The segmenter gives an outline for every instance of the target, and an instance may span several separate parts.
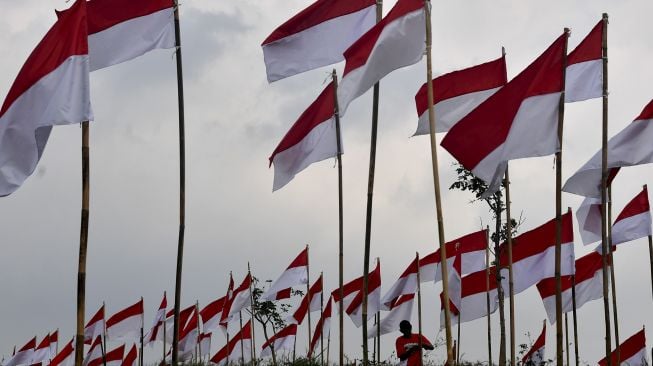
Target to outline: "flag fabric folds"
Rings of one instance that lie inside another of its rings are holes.
[[[440,144],[467,169],[488,184],[485,196],[490,195],[499,189],[508,161],[522,158],[543,156],[555,153],[559,149],[558,132],[558,109],[563,88],[563,66],[566,49],[567,33],[561,36],[541,55],[530,65],[518,75],[467,115],[451,128]]]
[[[105,326],[104,305],[101,306],[101,307],[89,321],[85,327],[84,332],[84,336],[85,338],[84,343],[90,345],[93,340],[98,336],[103,337],[104,335]]]
[[[134,366],[137,360],[138,354],[137,348],[135,344],[134,344],[127,353],[124,358],[122,362],[121,366]]]
[[[93,0],[88,3],[88,43],[91,71],[97,70],[133,59],[155,49],[169,49],[175,46],[173,0],[142,0],[138,1],[126,0]]]
[[[586,197],[582,202],[577,211],[576,216],[578,223],[582,241],[584,245],[589,245],[602,239],[601,232],[601,201],[598,199],[590,197]]]
[[[613,172],[618,168],[651,163],[653,159],[653,147],[650,143],[653,139],[653,99],[646,106],[639,116],[620,132],[608,141],[608,161],[607,168]],[[601,149],[566,181],[563,187],[563,191],[587,197],[600,198],[601,186],[601,166],[602,160]]]
[[[26,364],[31,364],[31,361],[34,355],[34,351],[37,345],[36,340],[36,336],[29,341],[14,354],[3,366],[16,366]]]
[[[199,340],[199,344],[200,358],[206,357],[210,357],[211,339],[212,333],[201,333],[198,339]]]
[[[604,23],[602,19],[590,32],[572,52],[568,54],[565,81],[565,103],[574,102],[603,97],[603,74],[602,47],[603,29]]]
[[[238,288],[235,289],[232,296],[226,303],[221,315],[220,325],[226,325],[234,319],[234,315],[251,304],[250,288],[251,284],[251,274],[248,274]]]
[[[92,343],[90,348],[83,361],[82,366],[97,366],[98,362],[102,364],[102,358],[103,354],[102,347],[102,340],[101,336],[97,336]],[[91,364],[92,361],[95,364]]]
[[[463,275],[486,269],[485,253],[487,246],[487,230],[484,229],[458,238],[445,243],[445,247],[447,252],[447,262],[451,265],[456,255],[461,254],[461,269]],[[435,272],[435,282],[441,281],[441,270],[440,266],[441,260],[440,248],[435,251],[437,266]],[[420,272],[421,280],[424,273]],[[422,261],[420,258],[420,267],[422,267]]]
[[[242,359],[247,363],[251,358],[251,342],[252,337],[251,328],[251,321],[249,321],[244,325],[242,330],[229,340],[228,344],[218,351],[210,360],[211,362],[216,364],[219,366],[226,365],[232,362],[238,362]]]
[[[410,320],[412,315],[415,293],[403,295],[391,304],[389,311],[381,321],[379,326],[380,330],[380,335],[396,332],[399,328],[399,323],[403,320]],[[368,339],[376,337],[376,332],[369,332]]]
[[[287,289],[287,288],[299,285],[306,285],[308,282],[308,248],[304,248],[299,254],[290,264],[277,280],[273,283],[267,291],[261,296],[262,300],[274,300],[276,296],[277,292]]]
[[[123,359],[125,346],[124,344],[110,351],[106,352],[103,360],[102,356],[98,359],[91,360],[88,364],[88,366],[103,366],[106,360],[106,366],[121,366]]]
[[[226,298],[222,297],[205,306],[200,313],[203,325],[203,332],[210,332],[218,328],[221,315],[225,304]]]
[[[545,322],[541,333],[538,337],[529,351],[523,356],[522,361],[523,365],[529,364],[534,365],[542,365],[545,361],[545,350],[546,328],[546,324]]]
[[[303,298],[298,307],[292,315],[288,317],[287,321],[291,323],[301,324],[308,313],[309,312],[319,311],[321,306],[321,299],[323,291],[323,279],[322,274],[310,288],[307,294]]]
[[[346,62],[343,76],[338,89],[338,102],[341,116],[344,115],[350,102],[360,96],[389,73],[397,69],[414,64],[420,61],[425,51],[426,40],[424,2],[419,0],[399,0],[384,18],[363,35],[344,52]]]
[[[55,356],[57,354],[58,346],[58,329],[49,334],[50,344],[50,354],[51,358]]]
[[[603,297],[602,256],[598,252],[594,251],[576,260],[575,266],[575,276],[576,308],[579,309],[586,303]],[[538,290],[543,301],[546,312],[550,323],[555,323],[556,319],[555,295],[556,281],[554,276],[540,281],[537,285]],[[561,276],[562,313],[573,312],[572,285],[573,285],[572,276]]]
[[[462,293],[462,279],[461,254],[457,253],[452,264],[448,262],[448,275],[449,275],[447,283],[448,287],[448,294],[452,318],[455,318],[452,322],[457,324],[460,320],[456,318],[460,317],[462,304],[461,305]],[[445,324],[444,303],[444,292],[441,292],[440,296],[441,304],[441,316],[440,329],[444,328]]]
[[[49,361],[51,357],[50,350],[50,336],[48,333],[42,340],[35,348],[30,363],[33,364]]]
[[[48,366],[70,366],[74,365],[75,358],[74,351],[74,338],[64,346],[55,357],[54,356]]]
[[[308,355],[309,359],[316,352],[317,348],[318,341],[323,337],[330,337],[330,323],[332,315],[332,303],[331,298],[329,298],[315,329],[310,344]]]
[[[65,14],[61,15],[32,52],[19,72],[0,109],[0,196],[6,196],[14,192],[33,173],[44,151],[52,126],[79,123],[93,119],[91,108],[89,89],[89,63],[87,37],[86,0],[77,0]]]
[[[342,53],[363,34],[375,24],[376,2],[372,0],[318,0],[297,14],[277,28],[263,41],[262,46],[268,82],[272,82],[307,71],[342,61],[343,57]]]
[[[618,346],[619,350],[619,358],[620,362],[619,365],[630,366],[643,366],[648,364],[646,360],[647,355],[646,348],[646,342],[644,329],[629,338],[620,345]],[[611,353],[611,364],[617,366],[617,354],[616,350]],[[608,361],[604,358],[597,363],[601,366],[606,366]]]
[[[382,306],[382,310],[390,310],[392,306],[400,296],[405,295],[414,294],[417,290],[417,275],[418,271],[417,266],[417,259],[414,259],[402,274],[400,277],[387,292],[383,297],[381,301]],[[419,280],[422,280],[421,276]]]
[[[612,245],[616,245],[652,235],[650,206],[649,205],[647,188],[645,186],[642,191],[628,203],[618,216],[615,221],[612,227]]]
[[[163,327],[165,327],[166,316],[167,302],[166,294],[164,291],[164,296],[156,313],[154,318],[152,327],[144,337],[144,345],[148,345],[157,340],[163,340]]]
[[[381,280],[380,263],[377,258],[377,264],[375,268],[368,276],[368,301],[367,305],[368,315],[368,320],[374,317],[374,316],[381,308]],[[363,286],[363,279],[361,276],[360,281],[360,288],[345,309],[345,313],[347,313],[356,327],[360,327],[364,320],[362,316]]]
[[[446,132],[461,119],[507,83],[507,74],[505,56],[498,59],[464,69],[451,72],[437,77],[432,80],[433,90],[433,106],[435,110],[436,126],[436,132]],[[429,134],[430,129],[429,125],[428,108],[427,85],[425,82],[416,94],[415,99],[418,117],[418,124],[415,136]]]
[[[453,323],[459,322],[463,323],[475,320],[484,317],[488,315],[487,300],[487,293],[489,293],[490,301],[490,305],[489,314],[493,313],[498,309],[499,298],[496,277],[496,267],[490,267],[489,270],[485,270],[478,271],[463,277],[461,281],[461,289],[460,310],[458,315],[452,318]],[[501,275],[503,279],[508,277],[507,269],[501,269]],[[501,281],[505,290],[505,285],[506,281]]]
[[[108,340],[114,341],[121,340],[131,340],[136,341],[140,340],[140,332],[144,325],[144,308],[143,299],[141,298],[138,302],[120,311],[109,318],[106,322],[106,332]]]
[[[317,98],[299,117],[275,149],[269,159],[270,165],[274,164],[274,174],[273,191],[280,189],[290,182],[296,175],[313,163],[337,156],[337,140],[335,120],[335,94],[333,81],[325,88]],[[283,288],[279,286],[279,291]]]
[[[294,349],[294,347],[297,331],[297,324],[290,324],[282,329],[267,340],[262,346],[260,357],[270,357],[272,354],[273,349],[275,353],[281,351],[289,351]]]

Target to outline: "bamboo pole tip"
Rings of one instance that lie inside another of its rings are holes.
[[[608,17],[608,13],[603,13],[602,15],[602,19],[604,20],[608,20],[609,16]]]

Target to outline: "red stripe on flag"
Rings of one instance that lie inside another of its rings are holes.
[[[567,56],[567,64],[571,65],[592,60],[597,60],[602,59],[602,43],[603,21],[601,19],[590,32],[572,52]]]

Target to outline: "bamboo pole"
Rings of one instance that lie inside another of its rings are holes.
[[[368,366],[368,331],[367,327],[368,305],[368,280],[370,253],[371,233],[372,211],[374,181],[376,154],[376,148],[378,124],[379,92],[379,82],[374,84],[373,93],[372,121],[371,132],[370,157],[369,166],[366,211],[365,241],[363,271],[363,296],[361,313],[363,322],[362,327],[363,353],[363,366]],[[380,22],[382,18],[382,0],[377,0],[376,5],[376,23]]]
[[[198,336],[197,349],[198,354],[196,359],[201,360],[202,355],[201,342],[201,336],[200,323],[198,320],[197,325]],[[199,303],[199,302],[200,301],[196,300],[196,313],[199,321],[200,312]]]
[[[90,182],[90,164],[89,129],[89,122],[86,121],[82,123],[82,147],[81,151],[82,163],[82,194],[79,253],[78,260],[77,291],[77,302],[75,352],[75,366],[82,366],[84,354],[85,297],[86,281],[86,263],[89,225]]]
[[[324,366],[324,339],[323,335],[324,336],[323,332],[324,326],[321,327],[323,328],[320,332],[320,366]],[[324,323],[323,313],[324,311],[324,297],[323,295],[324,291],[320,291],[320,313],[322,324]],[[321,281],[323,281],[323,272],[321,272],[320,275]],[[324,288],[323,283],[322,284],[322,288]],[[309,342],[309,346],[310,348],[310,344]]]
[[[455,353],[456,361],[456,365],[460,365],[460,351],[461,345],[461,327],[460,314],[458,319],[457,326],[457,343],[458,347],[456,349],[456,355]]]
[[[376,345],[377,353],[377,360],[376,358],[377,365],[379,365],[381,361],[381,355],[380,357],[381,347],[381,332],[380,328],[381,318],[380,311],[377,311],[376,337],[377,347]]]
[[[140,366],[143,366],[143,355],[144,331],[143,326],[144,328],[143,320],[142,318],[141,322],[140,337],[140,343],[139,362]],[[141,297],[141,304],[143,301],[143,297]]]
[[[563,132],[565,97],[565,80],[567,61],[567,51],[568,39],[570,31],[568,27],[564,29],[565,37],[565,42],[562,66],[562,92],[560,96],[558,111],[558,139],[560,146],[559,150],[555,153],[556,161],[556,232],[555,259],[556,317],[556,358],[558,366],[563,366],[563,340],[562,317],[561,274],[561,244],[562,222],[562,204],[561,200],[562,184],[562,154]]]
[[[162,362],[164,362],[165,364],[166,352],[166,344],[167,340],[166,333],[166,315],[167,309],[165,309],[164,316],[164,318],[162,322],[163,332],[163,355]],[[164,291],[164,295],[165,297],[165,293]]]
[[[601,215],[602,237],[602,259],[603,281],[603,293],[605,332],[605,349],[607,366],[611,366],[611,341],[610,318],[609,302],[608,283],[609,279],[608,274],[608,242],[607,233],[608,229],[607,214],[607,192],[608,170],[607,166],[608,154],[607,145],[608,147],[608,97],[607,36],[608,15],[604,12],[603,17],[602,51],[603,75],[602,118],[602,170],[601,193]]]
[[[575,366],[579,366],[580,364],[579,352],[578,339],[577,314],[576,299],[576,290],[575,275],[571,275],[572,286],[572,290],[573,322],[574,342],[575,362]]]
[[[310,363],[312,356],[310,351],[311,337],[311,318],[310,313],[311,315],[310,306],[312,300],[310,292],[310,265],[309,246],[307,243],[306,247],[307,257],[307,282],[306,286],[307,290],[306,297],[308,305],[307,314],[308,338],[308,344],[309,350],[307,355]]]
[[[376,362],[377,356],[377,344],[376,339],[377,341],[376,335],[375,333],[373,340],[372,361]],[[378,323],[378,313],[377,313],[375,314],[374,315],[374,327],[375,325],[375,328]]]
[[[435,137],[436,126],[433,102],[432,67],[432,57],[431,53],[432,43],[430,0],[424,0],[424,7],[425,15],[426,51],[427,75],[426,75],[428,110],[430,134],[430,142],[434,189],[436,208],[436,214],[438,229],[438,234],[441,257],[441,269],[443,292],[443,299],[444,307],[447,360],[446,365],[452,365],[453,361],[452,344],[451,319],[449,306],[447,258],[442,208],[440,189],[437,149]]]
[[[653,239],[651,235],[648,235],[649,251],[650,262],[651,276],[652,295],[653,297]]]
[[[610,280],[612,293],[613,311],[613,323],[615,335],[615,343],[616,365],[621,365],[620,356],[620,346],[619,327],[617,303],[616,284],[612,246],[612,196],[611,185],[607,184],[608,200],[607,212],[608,234],[608,248],[610,276]]]
[[[179,10],[178,0],[174,0],[174,17],[177,75],[179,134],[179,228],[176,269],[175,287],[174,318],[172,352],[172,366],[177,366],[178,362],[179,320],[180,305],[184,241],[185,225],[185,139],[183,77],[182,58],[180,33]]]
[[[337,159],[338,179],[338,194],[339,216],[339,295],[341,299],[344,297],[343,287],[344,279],[343,271],[344,265],[344,231],[343,208],[343,194],[342,171],[342,152],[341,131],[338,99],[337,95],[338,85],[337,72],[333,68],[332,76],[334,87],[334,111],[336,130]],[[344,366],[344,310],[342,306],[339,306],[338,317],[339,315],[339,366]]]
[[[569,342],[570,344],[569,337],[568,317],[568,313],[564,313],[564,317],[565,335],[565,340],[566,362],[566,366],[570,366],[570,357]]]
[[[102,356],[103,366],[106,366],[106,353],[107,349],[106,342],[107,337],[106,328],[106,322],[104,322],[104,325],[102,339],[101,343],[103,346],[103,348],[101,348],[102,352]],[[103,304],[102,306],[105,317],[106,315],[106,310],[105,303],[103,300]]]
[[[507,240],[508,271],[509,273],[509,306],[510,328],[510,337],[511,365],[515,366],[516,354],[516,342],[514,308],[514,282],[513,278],[512,237],[511,208],[510,190],[509,167],[507,162],[505,173],[505,183],[506,205],[506,218]]]
[[[330,344],[330,331],[329,334],[327,338],[327,342],[326,353],[327,353],[326,358],[326,364],[327,366],[330,365],[329,362]]]
[[[241,366],[245,364],[244,357],[244,344],[242,336],[243,334],[243,328],[242,315],[242,311],[239,311],[239,315],[240,331],[240,343],[239,341],[241,348]]]
[[[422,337],[423,331],[422,326],[421,305],[421,288],[420,265],[420,261],[419,254],[420,253],[416,252],[416,257],[415,262],[416,260],[417,274],[417,289],[418,311],[418,333],[419,337],[418,341],[419,351],[419,361],[418,366],[423,366],[423,350]]]
[[[253,280],[251,273],[250,263],[248,261],[248,275],[250,278],[250,285],[249,285],[251,316],[250,314],[251,336],[252,334],[251,341],[251,355],[252,363],[254,366],[257,364],[256,355],[255,329],[255,315],[256,317],[255,300],[253,294],[252,288]]]
[[[490,270],[489,247],[489,224],[486,228],[486,246],[485,250],[486,254],[486,298],[487,320],[487,325],[488,347],[488,366],[492,366],[492,356],[491,333],[491,328],[490,305],[490,296],[489,292]]]

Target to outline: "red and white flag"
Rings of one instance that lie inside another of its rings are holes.
[[[310,288],[307,294],[303,298],[298,307],[292,315],[288,317],[287,321],[291,323],[302,324],[305,317],[309,312],[319,311],[321,307],[321,303],[323,290],[323,276],[321,275]]]
[[[271,357],[273,349],[276,354],[280,351],[290,351],[294,349],[295,342],[297,331],[297,324],[290,324],[271,337],[263,344],[261,352],[259,357]]]
[[[175,46],[173,0],[142,0],[138,1],[126,0],[93,0],[88,3],[88,42],[91,71],[103,68],[133,59],[155,49],[169,49]]]
[[[612,227],[612,245],[616,245],[652,235],[650,206],[649,205],[647,188],[645,186],[641,192],[629,202],[617,217]]]
[[[620,345],[619,346],[619,358],[620,362],[619,365],[632,366],[641,366],[648,365],[647,360],[647,354],[645,334],[644,328],[642,330],[629,338]],[[616,350],[611,353],[611,365],[617,365],[617,353]],[[601,366],[606,366],[608,361],[604,358],[597,363]]]
[[[320,340],[324,337],[330,337],[330,323],[332,315],[332,303],[331,298],[329,298],[315,329],[311,341],[308,354],[309,359],[317,350],[317,345]]]
[[[62,348],[57,355],[53,357],[48,366],[70,366],[74,365],[75,358],[74,351],[74,338]]]
[[[405,295],[414,294],[417,290],[417,275],[418,271],[417,266],[417,259],[414,259],[402,274],[400,277],[387,292],[383,297],[381,301],[382,306],[382,310],[391,310],[392,305],[395,303],[400,296]],[[424,280],[420,276],[420,281]],[[420,262],[420,268],[421,266],[421,260]]]
[[[58,329],[49,334],[50,342],[50,356],[53,357],[57,354],[58,348]]]
[[[508,161],[515,159],[543,156],[555,153],[560,148],[557,134],[558,118],[558,108],[563,88],[563,64],[567,38],[567,34],[563,34],[541,55],[523,71],[502,88],[487,99],[450,129],[441,144],[448,151],[466,168],[489,185],[485,195],[490,195],[499,189]]]
[[[426,40],[424,2],[420,0],[399,0],[384,18],[363,35],[344,52],[346,62],[343,76],[338,88],[338,102],[341,116],[344,115],[350,102],[363,94],[375,84],[388,74],[397,69],[414,64],[420,61],[425,51]]]
[[[448,294],[452,318],[452,322],[457,323],[461,313],[462,285],[462,277],[461,254],[457,253],[452,264],[448,264],[448,279],[447,283],[448,287]],[[440,295],[441,303],[441,320],[440,329],[444,328],[445,324],[444,303],[444,294],[442,291]]]
[[[228,344],[218,351],[209,361],[219,366],[226,365],[230,363],[238,363],[242,359],[247,363],[251,358],[251,341],[252,337],[251,328],[251,321],[248,321],[240,332],[239,332],[229,340]]]
[[[582,241],[584,245],[589,245],[601,240],[602,239],[601,232],[601,201],[595,198],[590,197],[586,197],[581,204],[576,212],[576,216]]]
[[[181,309],[179,315],[179,331],[181,335],[182,330],[186,327],[189,322],[195,311],[196,305],[191,305],[184,309]],[[166,333],[165,342],[168,344],[172,344],[173,339],[174,321],[174,309],[172,309],[166,314],[166,318],[165,325]]]
[[[179,359],[186,360],[190,359],[195,354],[196,348],[198,345],[200,333],[199,314],[198,306],[194,306],[188,321],[184,327],[180,327],[179,338],[179,349],[178,351]]]
[[[138,354],[137,348],[135,344],[134,343],[129,351],[128,351],[123,360],[121,366],[134,366],[137,360]]]
[[[379,327],[380,331],[380,335],[396,332],[399,328],[399,324],[402,320],[406,320],[410,321],[412,315],[415,293],[403,295],[395,300],[391,305],[387,314],[381,321]],[[376,336],[376,332],[371,332],[368,335],[368,339]]]
[[[29,341],[14,354],[3,366],[16,366],[25,364],[30,365],[32,362],[32,357],[33,359],[35,349],[37,345],[36,340],[36,336]]]
[[[248,274],[238,288],[233,291],[233,296],[226,303],[221,315],[220,325],[226,325],[233,320],[235,315],[243,309],[251,304],[251,296],[250,292],[251,280],[251,274]]]
[[[485,270],[486,266],[486,250],[488,243],[488,231],[484,229],[447,242],[445,246],[447,253],[447,261],[449,265],[452,265],[455,256],[461,254],[461,265],[462,275],[476,272],[481,270]],[[435,282],[441,281],[441,267],[440,269],[441,255],[439,248],[435,253],[437,265],[435,273]],[[422,267],[422,260],[420,260],[420,267]],[[421,271],[420,276],[423,275]]]
[[[282,300],[291,298],[292,294],[292,288],[288,288],[277,292],[275,299],[276,300]]]
[[[92,343],[90,348],[83,361],[82,366],[97,366],[98,359],[101,364],[103,355],[102,344],[102,340],[101,336],[97,336]],[[91,364],[92,361],[95,364]]]
[[[78,0],[55,23],[32,52],[19,72],[0,109],[0,196],[6,196],[14,192],[33,173],[44,151],[52,126],[79,123],[93,119],[89,91],[89,62],[87,38],[86,1]]]
[[[602,97],[603,93],[603,67],[602,56],[603,20],[601,20],[590,32],[572,52],[568,54],[567,61],[565,88],[565,103],[583,101],[589,99]]]
[[[274,174],[273,191],[280,189],[290,182],[296,175],[312,164],[338,155],[335,119],[335,99],[333,81],[321,92],[317,98],[300,116],[283,138],[272,154],[269,159],[270,165],[274,164]],[[280,285],[277,290],[284,289]]]
[[[433,90],[433,106],[435,110],[436,124],[436,132],[446,132],[460,120],[507,83],[507,76],[505,56],[498,59],[464,69],[451,72],[437,77],[432,80]],[[428,112],[427,84],[425,82],[416,94],[415,99],[418,117],[418,125],[414,136],[429,134],[430,130]]]
[[[107,339],[112,341],[125,340],[131,340],[136,341],[140,340],[140,333],[144,326],[144,308],[143,299],[141,298],[138,302],[120,311],[109,318],[106,322],[106,329]]]
[[[226,297],[222,297],[205,306],[200,313],[203,325],[203,332],[210,332],[218,328],[221,316],[225,303]]]
[[[272,82],[307,71],[342,61],[343,57],[342,53],[363,34],[369,30],[375,23],[376,2],[372,0],[319,0],[294,16],[276,29],[263,41],[262,46],[268,82]]]
[[[97,337],[104,337],[105,325],[105,309],[103,304],[101,307],[95,314],[88,322],[85,327],[84,332],[84,344],[90,344]]]
[[[529,364],[532,365],[541,365],[545,363],[545,350],[546,328],[546,323],[544,323],[542,331],[529,351],[523,356],[522,360],[522,364],[525,365]]]
[[[377,258],[377,263],[376,267],[368,276],[368,301],[367,306],[368,316],[368,320],[374,317],[377,312],[381,310],[381,283],[380,262]],[[361,285],[360,289],[345,309],[345,311],[349,316],[357,328],[361,326],[365,320],[362,317],[363,286],[362,277],[361,280]]]
[[[602,256],[598,252],[594,251],[576,260],[575,266],[575,275],[576,309],[580,309],[587,302],[598,299],[603,298],[603,287]],[[550,324],[556,323],[556,281],[554,276],[543,280],[538,283],[537,287],[544,304]],[[561,286],[562,308],[563,313],[565,313],[573,311],[572,282],[572,276],[561,276]]]
[[[555,277],[555,254],[556,232],[556,220],[553,219],[542,225],[512,239],[514,293],[517,294],[536,284],[545,278]],[[561,276],[569,276],[575,273],[575,261],[573,237],[573,221],[571,212],[566,212],[561,218],[562,223],[561,238]],[[503,243],[501,247],[500,263],[502,267],[508,267],[507,243]]]
[[[89,366],[103,366],[106,360],[106,366],[121,366],[123,361],[125,345],[124,344],[110,351],[105,354],[105,359],[101,358],[93,360],[88,363]]]
[[[290,264],[287,268],[262,296],[262,300],[274,300],[278,292],[297,285],[306,285],[308,282],[308,248],[305,248]]]
[[[459,314],[451,319],[455,324],[459,321],[463,323],[475,320],[484,317],[488,315],[487,298],[489,292],[490,304],[489,313],[492,314],[497,310],[499,301],[498,288],[496,278],[496,267],[490,267],[489,270],[485,270],[478,271],[463,277],[461,281],[461,296]],[[504,279],[508,277],[507,268],[501,271],[501,275]],[[503,281],[502,284],[505,289],[506,286]]]
[[[607,168],[614,172],[616,168],[645,164],[653,162],[653,146],[650,142],[653,138],[653,99],[647,105],[638,117],[624,129],[608,141],[608,157]],[[600,198],[601,186],[602,157],[600,149],[594,156],[566,181],[563,187],[563,191],[587,197]]]
[[[157,311],[154,318],[152,327],[144,337],[144,345],[152,344],[154,341],[161,340],[163,341],[163,328],[165,327],[167,303],[166,292],[164,292],[163,298]]]
[[[206,357],[210,357],[211,339],[212,333],[201,333],[199,337],[199,344],[200,358]]]
[[[31,360],[31,364],[35,364],[47,361],[49,361],[51,357],[50,348],[50,336],[48,333],[42,340],[35,349]]]

